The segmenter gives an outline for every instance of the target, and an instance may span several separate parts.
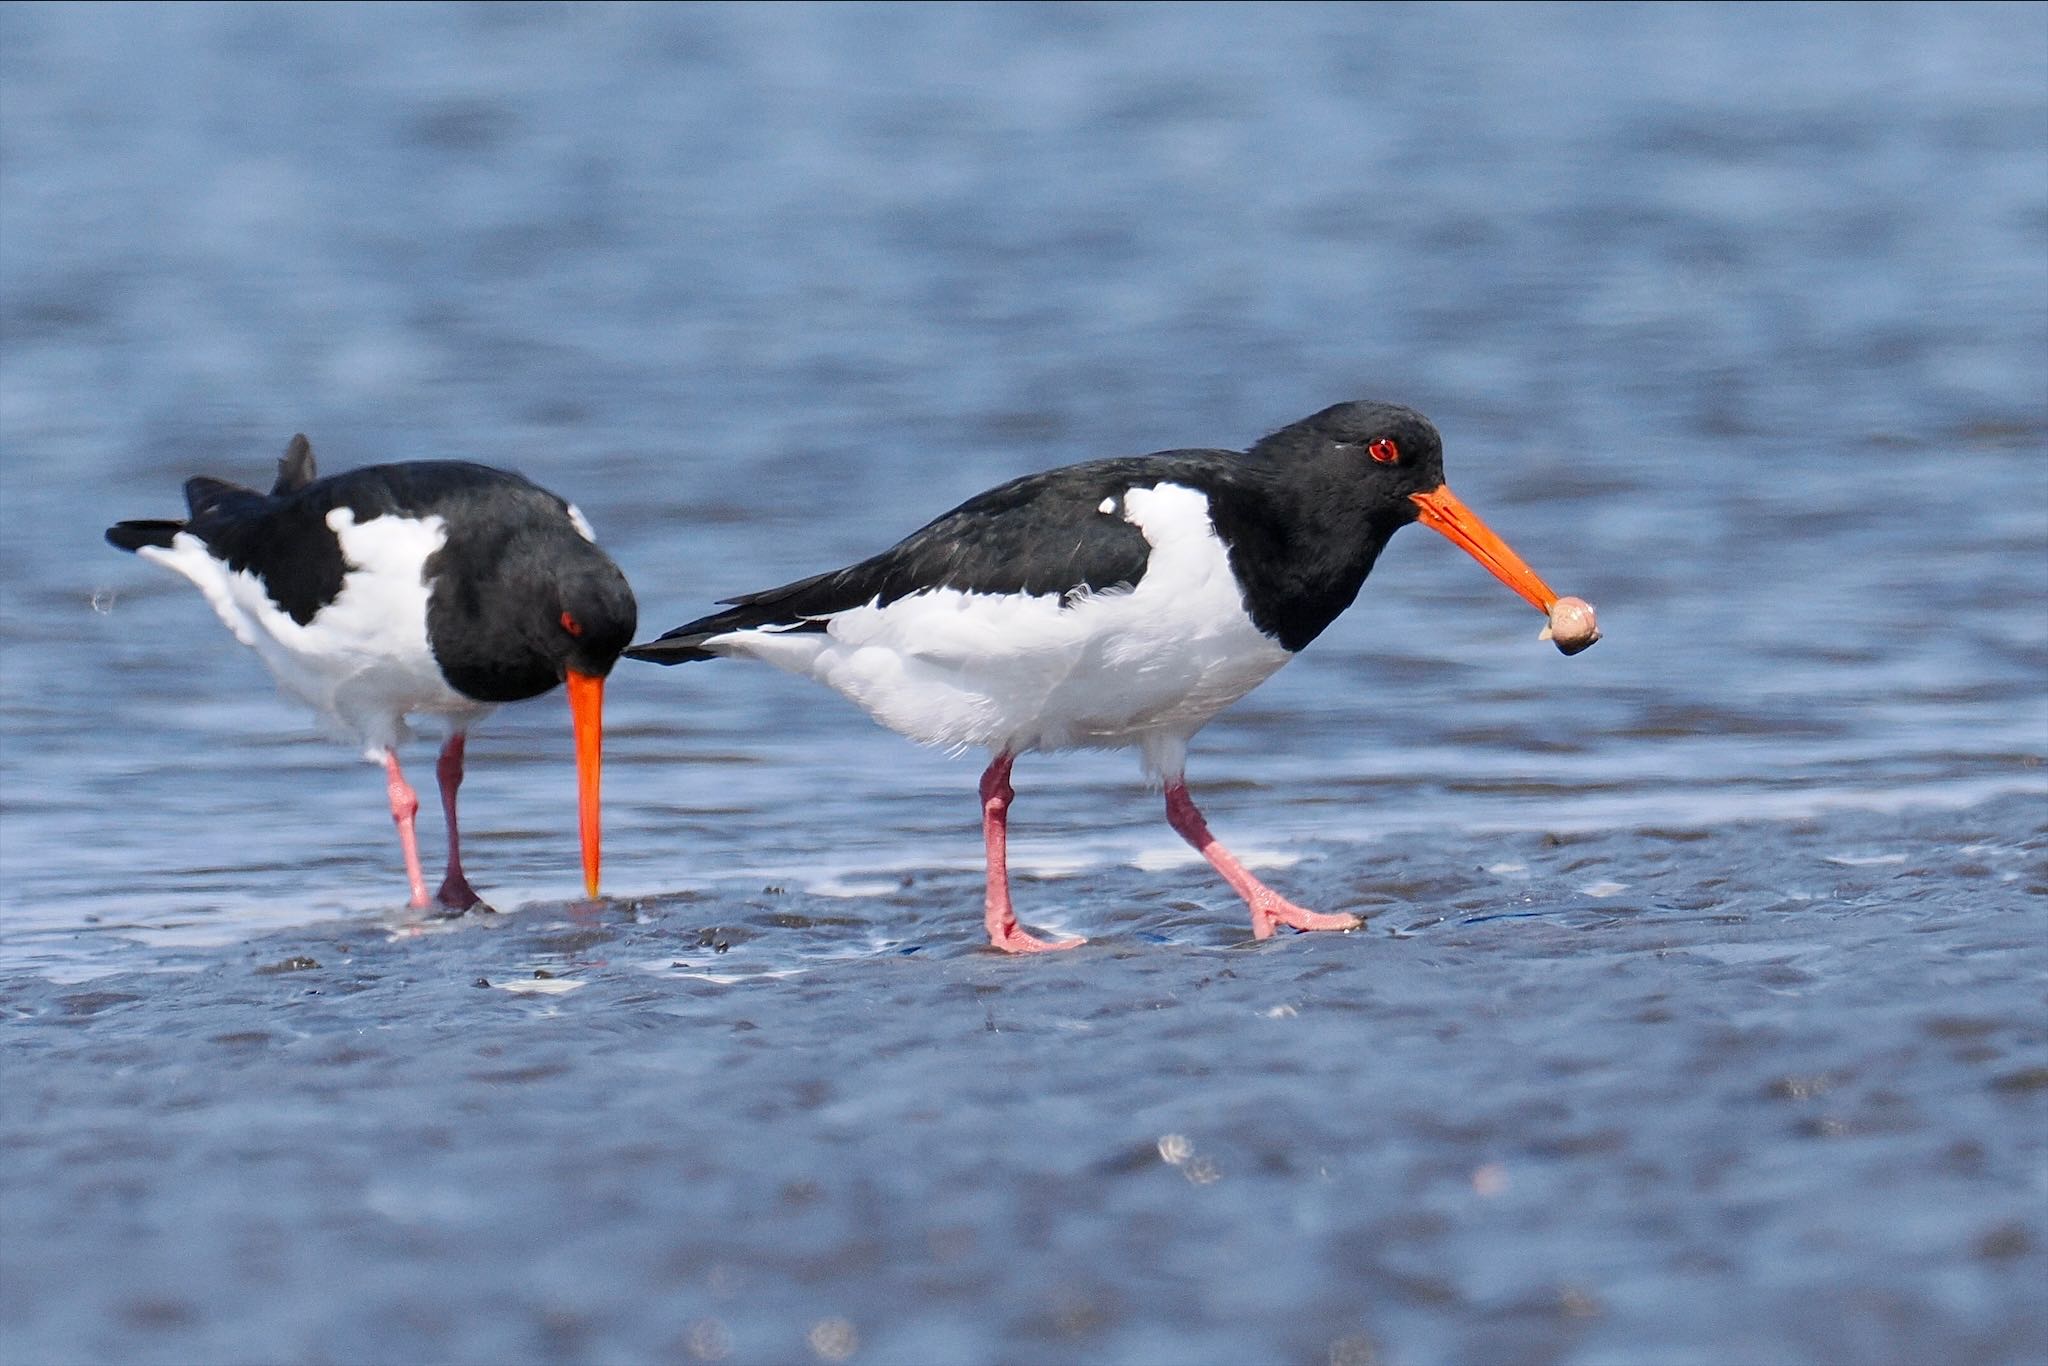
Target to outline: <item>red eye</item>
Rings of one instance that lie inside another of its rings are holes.
[[[1369,455],[1376,461],[1382,463],[1396,463],[1400,457],[1399,449],[1392,439],[1382,438],[1372,442],[1368,448]]]
[[[560,622],[562,629],[573,637],[581,637],[584,629],[581,623],[569,612],[565,610],[561,613]]]

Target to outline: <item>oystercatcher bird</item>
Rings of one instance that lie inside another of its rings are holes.
[[[384,766],[392,814],[400,835],[414,909],[430,906],[413,830],[418,801],[396,756],[411,714],[432,717],[449,731],[436,768],[449,833],[447,874],[434,901],[451,914],[480,904],[462,869],[456,808],[467,730],[498,704],[529,698],[567,683],[578,764],[580,828],[586,891],[597,895],[600,861],[601,712],[604,681],[636,628],[636,606],[630,588],[574,506],[516,474],[464,461],[384,463],[318,479],[310,444],[302,434],[291,440],[268,495],[208,476],[186,481],[187,520],[123,521],[105,532],[108,542],[172,569],[194,582],[235,637],[258,653],[284,692],[314,708],[336,733],[363,746],[365,757]]]
[[[1079,939],[1041,940],[1018,926],[1004,860],[1013,761],[1024,752],[1137,746],[1147,775],[1163,784],[1168,820],[1249,905],[1254,935],[1268,938],[1278,924],[1302,930],[1354,929],[1358,917],[1306,911],[1264,886],[1212,836],[1183,779],[1189,739],[1219,711],[1257,686],[1318,636],[1352,601],[1392,533],[1417,520],[1443,533],[1546,614],[1559,598],[1444,485],[1440,434],[1419,412],[1384,402],[1340,403],[1273,433],[1243,452],[1201,449],[1095,461],[1026,476],[974,497],[880,554],[849,567],[725,601],[729,607],[624,652],[663,665],[722,656],[753,658],[824,683],[854,701],[884,726],[926,744],[991,751],[980,785],[987,860],[985,922],[992,945],[1016,952],[1072,947]],[[1569,653],[1592,641],[1558,639]]]

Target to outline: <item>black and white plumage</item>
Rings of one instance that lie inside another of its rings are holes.
[[[1165,785],[1169,818],[1247,900],[1260,938],[1282,923],[1305,929],[1352,928],[1357,918],[1305,912],[1262,886],[1210,836],[1183,782],[1187,745],[1197,730],[1311,643],[1354,599],[1391,534],[1418,518],[1447,534],[1542,611],[1557,597],[1444,487],[1440,435],[1423,415],[1398,405],[1358,401],[1334,406],[1273,433],[1244,452],[1202,449],[1096,461],[1022,477],[968,500],[883,553],[846,568],[730,600],[728,608],[625,651],[631,657],[667,664],[725,656],[757,659],[822,682],[853,700],[886,726],[923,743],[992,752],[982,785],[989,868],[987,919],[992,943],[1015,951],[1054,947],[1019,930],[1010,907],[1003,852],[1011,763],[1021,752],[1136,746],[1148,773]]]
[[[407,717],[429,717],[449,732],[437,768],[449,832],[449,867],[438,901],[453,912],[479,903],[461,868],[456,806],[467,729],[497,705],[569,685],[576,736],[586,888],[595,896],[600,853],[598,792],[603,682],[637,624],[634,599],[623,575],[596,543],[576,508],[519,475],[467,462],[433,461],[377,465],[319,479],[304,435],[290,442],[269,494],[205,476],[186,481],[187,519],[119,522],[105,533],[109,543],[171,568],[193,582],[237,639],[257,652],[284,692],[314,709],[333,731],[385,766],[415,908],[429,905],[412,827],[417,801],[398,764],[397,748],[410,734]]]

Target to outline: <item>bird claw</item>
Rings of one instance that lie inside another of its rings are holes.
[[[1039,939],[1013,923],[1007,930],[991,933],[991,946],[1000,951],[1019,954],[1067,950],[1078,947],[1087,941],[1082,937],[1066,937],[1049,940]]]
[[[1269,898],[1255,898],[1251,904],[1251,917],[1255,938],[1264,939],[1271,937],[1276,925],[1284,925],[1300,931],[1349,931],[1362,927],[1364,918],[1353,914],[1336,914],[1313,912],[1275,895]]]
[[[443,883],[436,896],[434,907],[430,914],[432,918],[456,918],[471,910],[475,910],[481,913],[494,913],[494,909],[483,901],[466,880],[451,877]]]

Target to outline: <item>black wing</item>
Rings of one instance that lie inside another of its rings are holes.
[[[886,551],[852,566],[726,601],[729,609],[695,620],[625,652],[630,657],[665,664],[715,657],[701,645],[714,636],[750,628],[824,629],[823,618],[871,603],[886,604],[922,591],[944,588],[977,593],[1059,594],[1067,602],[1085,593],[1133,587],[1145,574],[1151,546],[1124,515],[1123,496],[1128,490],[1173,482],[1207,490],[1225,476],[1234,452],[1177,451],[1142,457],[1107,459],[1025,476],[978,495],[941,516]]]
[[[189,531],[233,570],[254,573],[277,606],[302,626],[340,593],[349,566],[327,517],[335,508],[348,507],[358,522],[389,514],[422,517],[446,510],[458,499],[470,504],[464,521],[479,535],[489,535],[494,525],[511,525],[529,505],[564,513],[562,500],[515,474],[468,462],[426,461],[369,466],[320,479],[313,478],[312,448],[296,436],[281,461],[274,491],[268,495],[224,480],[202,476],[189,479],[184,487],[190,515],[186,521],[130,521],[108,528],[106,540],[122,549],[169,545],[176,532]],[[503,519],[493,522],[478,504],[502,501]]]

